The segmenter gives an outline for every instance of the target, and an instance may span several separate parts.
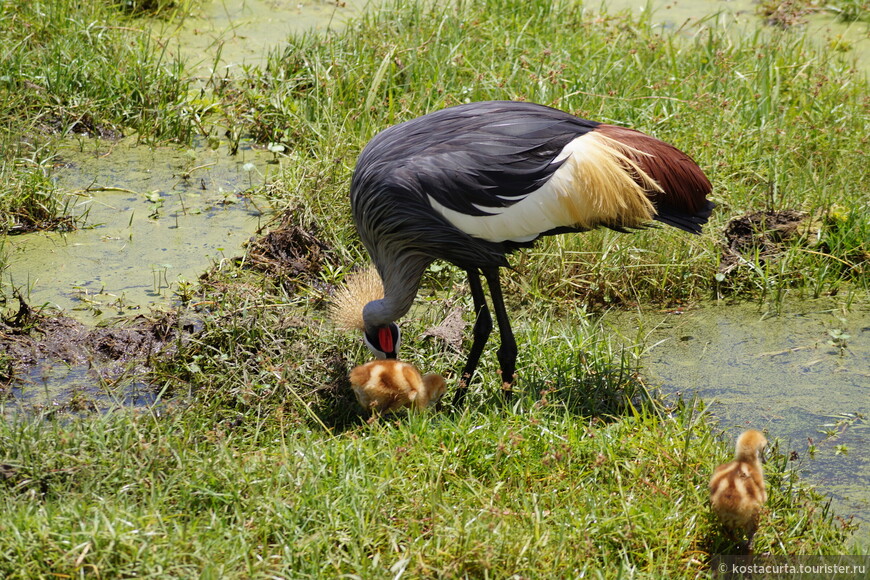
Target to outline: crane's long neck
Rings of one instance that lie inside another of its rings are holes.
[[[373,259],[383,282],[384,298],[370,302],[363,307],[363,319],[367,331],[379,327],[385,326],[399,319],[407,313],[413,304],[423,273],[431,262],[431,257],[413,253],[406,253],[387,256],[373,255]]]

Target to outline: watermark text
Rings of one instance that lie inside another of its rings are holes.
[[[714,578],[778,578],[807,580],[815,578],[844,579],[870,579],[870,556],[849,555],[835,556],[831,555],[821,556],[783,556],[763,555],[741,556],[714,555],[711,561],[711,571]]]

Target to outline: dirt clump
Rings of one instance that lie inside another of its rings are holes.
[[[134,369],[137,373],[147,371],[153,356],[167,353],[174,346],[175,326],[172,314],[159,315],[154,318],[143,316],[121,322],[117,325],[92,328],[65,316],[45,316],[34,312],[19,298],[21,305],[17,315],[5,316],[0,321],[0,361],[4,362],[3,382],[7,385],[13,382],[17,376],[25,375],[40,365],[62,362],[68,365],[88,363],[93,371],[101,378],[111,380]]]
[[[745,262],[764,262],[779,256],[794,239],[809,234],[812,226],[806,213],[792,210],[782,211],[756,211],[739,216],[729,221],[724,230],[725,243],[723,248],[720,271],[725,274]]]
[[[48,115],[43,125],[44,132],[51,134],[73,133],[79,135],[96,137],[105,140],[116,141],[124,137],[123,131],[107,123],[100,122],[92,115],[86,112],[73,115],[68,112],[57,112]]]
[[[462,352],[462,348],[466,337],[466,329],[467,325],[463,318],[463,309],[457,306],[451,309],[442,322],[425,330],[422,335],[424,337],[431,337],[440,340],[442,344],[456,352]]]
[[[279,280],[290,291],[294,291],[301,284],[316,286],[320,284],[319,274],[325,265],[335,265],[337,261],[332,248],[318,237],[319,229],[316,224],[304,224],[297,210],[288,210],[282,217],[279,225],[264,235],[250,242],[248,247],[247,264]]]

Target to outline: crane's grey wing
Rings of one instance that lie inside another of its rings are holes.
[[[387,129],[373,139],[360,159],[360,166],[371,160],[380,166],[382,184],[395,191],[403,191],[423,199],[428,196],[446,208],[471,216],[490,215],[494,209],[510,206],[541,187],[562,164],[555,160],[566,144],[596,127],[598,123],[582,120],[557,110],[535,104],[497,101],[459,106],[439,111]]]

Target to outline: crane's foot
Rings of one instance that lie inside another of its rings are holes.
[[[517,379],[516,373],[513,373],[510,381],[502,381],[501,390],[501,400],[503,404],[510,404],[512,400],[514,391],[513,390],[513,385]],[[501,377],[503,372],[499,369],[498,373]]]
[[[470,380],[470,375],[464,373],[458,384],[452,403],[453,407],[458,410],[463,409],[468,389],[468,384]]]
[[[513,391],[511,383],[503,383],[501,391],[501,403],[505,405],[510,404],[513,398]]]

